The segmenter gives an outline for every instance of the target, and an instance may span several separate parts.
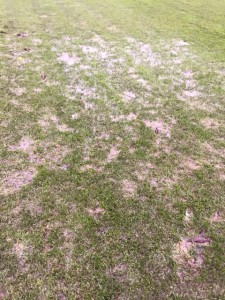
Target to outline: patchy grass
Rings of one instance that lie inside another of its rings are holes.
[[[222,1],[203,0],[191,1],[152,0],[78,1],[67,0],[17,1],[0,0],[1,89],[0,106],[0,130],[2,142],[0,146],[1,248],[1,276],[0,299],[223,299],[225,295],[224,239],[225,231],[225,144],[224,99],[225,81],[224,41],[225,7]]]

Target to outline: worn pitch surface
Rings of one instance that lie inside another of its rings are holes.
[[[0,62],[1,66],[0,129],[1,138],[0,151],[1,245],[1,274],[0,299],[223,299],[225,295],[224,239],[225,233],[225,116],[225,54],[225,6],[223,1],[122,0],[90,1],[58,0],[32,1],[0,0]]]

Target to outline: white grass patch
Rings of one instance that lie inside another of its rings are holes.
[[[221,181],[225,181],[225,173],[223,174],[219,174],[219,178]]]
[[[10,88],[10,91],[14,94],[19,97],[26,93],[26,88],[22,87],[24,88],[20,87],[16,87],[18,88]]]
[[[190,275],[194,276],[198,276],[200,270],[204,263],[204,248],[210,245],[211,239],[207,238],[204,232],[200,233],[196,236],[190,229],[189,231],[190,237],[182,237],[179,242],[175,244],[172,251],[172,255],[173,259],[177,265],[178,269],[177,273],[181,280]],[[192,218],[192,214],[190,210],[188,213],[188,215],[186,210],[186,216],[187,220],[186,225],[191,222]]]
[[[129,121],[133,121],[137,119],[137,115],[133,113],[129,113],[131,114],[125,115],[113,116],[111,115],[110,117],[113,122]]]
[[[192,78],[194,74],[191,70],[185,70],[182,74],[185,78],[189,79],[193,79]]]
[[[185,99],[190,98],[194,98],[201,97],[202,95],[202,93],[198,91],[194,90],[190,91],[189,90],[185,90],[185,92],[184,90],[181,98]]]
[[[152,88],[151,87],[148,83],[147,81],[142,78],[139,78],[137,81],[142,87],[148,89],[146,90],[151,91]]]
[[[102,207],[98,207],[94,209],[90,208],[87,209],[88,214],[92,217],[96,219],[100,217],[101,215],[105,214],[105,209],[101,208]]]
[[[105,41],[100,35],[95,35],[85,44],[79,45],[76,38],[70,38],[68,43],[63,39],[54,43],[58,53],[63,53],[66,61],[70,61],[72,56],[67,53],[72,53],[77,58],[81,49],[83,53],[79,63],[79,70],[72,68],[67,69],[69,81],[70,81],[65,91],[65,96],[72,100],[79,96],[84,102],[85,110],[94,109],[94,105],[88,103],[86,98],[95,98],[105,94],[103,89],[98,96],[94,87],[87,87],[85,83],[81,80],[84,73],[89,76],[95,76],[96,70],[100,70],[108,75],[109,78],[115,74],[118,76],[129,76],[140,85],[140,92],[137,96],[133,91],[126,90],[124,93],[119,87],[118,93],[122,95],[122,99],[126,104],[136,99],[136,103],[149,107],[149,101],[144,101],[151,96],[149,93],[152,89],[147,80],[135,73],[135,65],[156,67],[164,70],[166,80],[171,79],[171,70],[173,74],[174,89],[176,81],[179,86],[186,80],[186,89],[188,93],[183,95],[179,95],[180,99],[184,100],[195,97],[193,89],[197,87],[197,83],[193,80],[191,71],[187,69],[182,73],[182,68],[176,64],[182,64],[191,57],[190,53],[186,50],[188,44],[181,40],[172,41],[165,47],[176,52],[176,58],[166,57],[162,58],[159,52],[154,52],[150,44],[144,43],[133,38],[125,38],[125,47],[121,48],[120,43]],[[126,61],[131,57],[133,61],[133,66],[127,67]],[[95,67],[90,65],[90,61],[96,61]],[[181,79],[181,74],[184,79]],[[71,64],[74,63],[72,59]]]
[[[82,165],[81,170],[82,172],[86,172],[92,170],[98,173],[102,172],[104,170],[102,169],[104,168],[95,166],[92,164],[88,164],[83,166]]]
[[[177,270],[177,274],[181,281],[182,280],[191,273],[193,277],[198,275],[198,269],[199,269],[203,266],[204,260],[203,252],[202,248],[197,249],[194,244],[190,242],[188,238],[182,238],[179,242],[174,245],[173,252],[173,259],[177,265],[178,269]]]
[[[112,278],[120,283],[123,283],[127,281],[128,279],[128,268],[126,264],[124,263],[120,263],[118,264],[106,271],[106,276]]]
[[[129,91],[125,91],[122,96],[122,98],[124,101],[124,102],[128,103],[136,98],[136,96],[133,92]]]
[[[153,52],[150,45],[149,44],[145,44],[142,42],[138,41],[133,38],[127,38],[128,45],[125,49],[126,54],[130,56],[133,60],[136,65],[146,64],[152,66],[150,67],[155,67],[161,65],[162,62],[159,54]]]
[[[9,125],[9,121],[4,120],[0,122],[0,126],[4,128],[7,128]]]
[[[176,45],[174,46],[179,48],[182,47],[189,46],[189,43],[182,40],[177,40],[179,41],[175,41],[174,45]]]
[[[46,82],[45,80],[45,85],[49,87],[58,86],[60,85],[60,82],[56,81],[51,81],[47,80]]]
[[[83,64],[79,66],[80,70],[89,70],[92,68],[88,65],[83,65]]]
[[[202,145],[204,151],[211,155],[213,154],[213,156],[217,156],[217,160],[218,158],[219,157],[225,158],[225,149],[223,148],[219,148],[219,149],[214,147],[214,146],[206,142]],[[217,162],[218,164],[218,161]]]
[[[189,224],[192,223],[194,215],[192,210],[190,209],[186,209],[185,216],[184,215],[184,220],[185,224]]]
[[[68,169],[66,165],[62,165],[63,158],[70,152],[67,146],[60,143],[60,141],[54,141],[50,142],[44,141],[35,141],[29,137],[25,137],[21,138],[21,139],[17,145],[13,145],[8,147],[9,151],[19,151],[23,152],[27,154],[27,159],[26,159],[29,164],[28,170],[15,172],[11,174],[6,178],[4,180],[5,190],[9,189],[14,186],[16,190],[23,186],[29,183],[36,174],[36,168],[40,165],[45,165],[50,169],[54,169],[58,168],[64,170]],[[24,162],[20,162],[21,165]]]
[[[99,35],[95,35],[93,39],[92,40],[93,42],[98,44],[101,48],[107,48],[108,47],[108,43],[100,36]]]
[[[80,46],[81,50],[82,48],[83,53],[88,54],[90,54],[98,52],[98,49],[95,47],[88,46],[84,45]]]
[[[41,215],[43,210],[42,211],[42,207],[38,204],[39,203],[33,202],[32,201],[28,203],[26,209],[27,207],[27,209],[30,213],[32,217],[39,215]]]
[[[138,180],[142,181],[147,179],[150,176],[151,172],[155,167],[153,164],[144,162],[139,162],[136,167],[135,175],[137,176]]]
[[[122,187],[123,193],[125,197],[132,197],[136,194],[137,186],[135,182],[127,179],[124,179],[122,182]]]
[[[202,119],[200,122],[205,128],[210,129],[218,129],[221,125],[219,121],[215,119],[211,118],[204,118],[206,119]]]
[[[25,103],[21,105],[21,108],[23,111],[28,113],[29,112],[33,112],[33,109],[29,104]]]
[[[162,134],[166,136],[167,138],[171,138],[171,130],[170,126],[169,126],[162,121],[158,119],[159,120],[153,121],[147,120],[143,120],[143,124],[144,123],[146,127],[150,128],[157,134]]]
[[[78,113],[74,113],[74,115],[73,113],[71,117],[72,119],[73,120],[77,120],[79,118],[79,114]]]
[[[42,44],[42,40],[38,38],[33,38],[32,41],[33,45],[38,46],[36,45],[41,45]]]
[[[31,163],[38,166],[39,165],[44,165],[48,167],[50,169],[54,169],[61,168],[63,159],[70,151],[67,146],[60,143],[56,141],[52,142],[48,142],[44,141],[44,142],[39,143],[40,152],[30,152],[29,155],[29,159],[30,163]]]
[[[186,257],[187,260],[188,259],[190,258],[190,252],[192,248],[192,244],[188,241],[188,238],[181,238],[181,240],[176,244],[175,245],[173,253],[173,256],[176,262],[179,263],[183,263]]]
[[[219,212],[215,212],[215,214],[214,212],[210,218],[210,222],[213,224],[214,223],[225,223],[225,215],[224,217],[223,213]]]
[[[155,188],[158,187],[159,183],[159,180],[155,177],[153,178],[151,178],[149,182],[151,184],[149,185]]]
[[[95,107],[96,106],[92,103],[87,101],[83,101],[85,111],[86,110],[93,110]]]
[[[35,146],[35,141],[31,138],[27,136],[23,136],[17,145],[9,146],[9,150],[12,151],[22,151],[26,153],[30,153],[29,152],[34,150]]]
[[[72,65],[76,64],[80,62],[80,59],[74,55],[72,56],[71,56],[67,53],[63,52],[65,53],[63,53],[58,57],[58,61],[61,62],[62,62],[68,65],[69,66],[74,66]]]
[[[109,153],[107,157],[107,163],[111,163],[112,161],[116,160],[119,155],[120,151],[118,148],[118,146],[112,146],[112,148],[111,148]]]
[[[56,124],[56,128],[61,132],[73,132],[73,129],[68,127],[66,124]]]
[[[24,257],[25,255],[25,253],[28,247],[23,243],[21,242],[17,242],[19,243],[14,244],[13,249],[13,251],[16,255],[18,259],[20,259]]]
[[[105,140],[109,140],[110,136],[110,134],[106,132],[102,132],[99,136],[96,137],[96,139]]]
[[[199,165],[200,164],[190,158],[186,158],[186,160],[184,157],[182,164],[180,166],[182,169],[187,170],[193,171],[198,170],[202,167]]]
[[[96,88],[94,87],[88,87],[84,85],[79,85],[75,86],[74,90],[76,94],[79,94],[86,97],[93,97],[95,96]]]
[[[197,87],[197,82],[195,80],[191,79],[186,79],[185,81],[186,89],[193,89]]]
[[[18,266],[21,272],[27,272],[29,267],[29,265],[26,265],[26,261],[28,256],[32,251],[32,247],[27,245],[27,243],[21,241],[16,243],[15,243],[12,248],[12,252],[16,257],[18,262]]]
[[[10,171],[7,175],[6,173],[6,177],[1,180],[0,189],[0,195],[6,195],[14,193],[18,191],[23,187],[31,183],[36,175],[37,175],[37,171],[35,167],[27,167],[29,168],[19,171]]]
[[[42,118],[38,120],[38,123],[42,129],[42,130],[46,132],[52,126],[54,126],[58,131],[63,132],[73,132],[73,129],[67,126],[66,124],[62,123],[56,115],[49,113],[47,114],[45,114]]]

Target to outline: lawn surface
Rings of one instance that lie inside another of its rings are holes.
[[[178,299],[225,299],[225,107],[225,2],[220,0],[138,0],[0,0],[0,68],[1,72],[0,109],[0,178],[1,224],[0,299]]]

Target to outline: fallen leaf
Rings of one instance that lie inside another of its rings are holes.
[[[15,36],[20,37],[27,37],[29,35],[26,33],[19,33]]]
[[[189,242],[196,243],[200,243],[202,244],[211,242],[210,241],[210,239],[203,236],[196,236],[191,238],[187,241]]]
[[[44,82],[46,80],[47,76],[45,74],[41,74],[41,78]]]
[[[26,48],[26,46],[23,50],[27,52],[30,52],[32,50],[30,48]]]

